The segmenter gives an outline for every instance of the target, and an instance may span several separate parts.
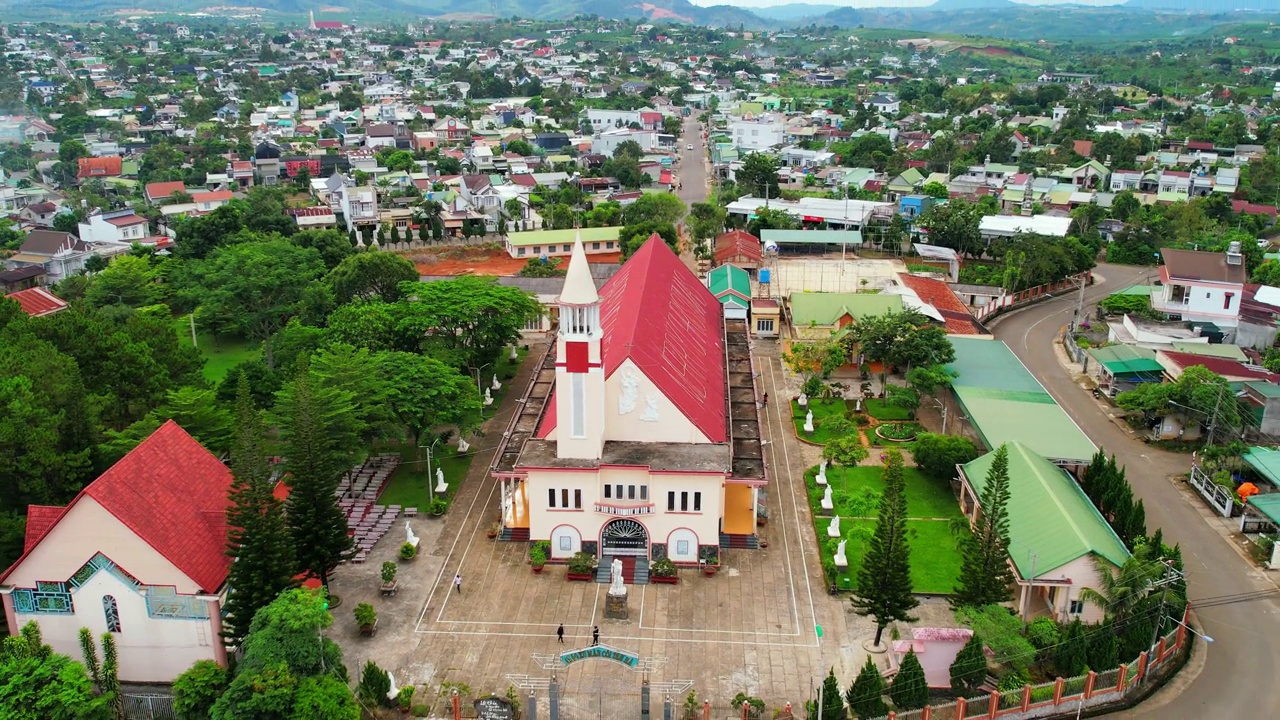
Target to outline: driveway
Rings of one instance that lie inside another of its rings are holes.
[[[1118,715],[1128,718],[1159,717],[1164,720],[1215,718],[1275,717],[1280,709],[1280,697],[1273,687],[1280,665],[1280,601],[1274,593],[1263,599],[1229,602],[1235,595],[1275,590],[1274,574],[1268,575],[1246,559],[1237,539],[1230,535],[1224,522],[1210,514],[1203,503],[1172,478],[1189,470],[1189,457],[1149,447],[1107,413],[1107,406],[1078,386],[1052,349],[1055,335],[1072,319],[1078,297],[1073,293],[996,320],[993,333],[1013,350],[1065,410],[1097,445],[1118,457],[1135,492],[1145,501],[1147,528],[1163,527],[1166,542],[1181,544],[1192,604],[1212,598],[1226,603],[1196,611],[1202,630],[1216,642],[1198,645],[1197,652],[1206,653],[1204,668],[1196,677],[1179,678],[1142,706]],[[1102,265],[1096,270],[1101,281],[1086,291],[1086,308],[1112,291],[1149,277],[1152,269]],[[1187,669],[1196,668],[1195,658]]]

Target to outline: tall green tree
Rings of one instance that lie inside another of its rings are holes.
[[[122,431],[107,430],[105,440],[101,447],[102,456],[105,463],[114,463],[147,438],[166,421],[173,420],[216,456],[230,449],[233,432],[233,415],[218,402],[215,391],[193,387],[183,387],[167,393],[165,403]]]
[[[1059,674],[1065,677],[1073,677],[1083,674],[1087,668],[1087,658],[1088,644],[1081,621],[1077,618],[1068,625],[1065,637],[1055,650],[1053,658],[1055,666]]]
[[[743,159],[742,167],[735,171],[734,179],[738,187],[750,195],[760,198],[777,198],[781,195],[777,176],[780,165],[779,161],[774,157],[757,152],[749,154]]]
[[[147,259],[124,255],[116,258],[100,272],[96,273],[85,294],[85,301],[96,307],[104,307],[110,305],[122,305],[135,308],[153,304],[159,300],[160,288],[156,285],[157,273]]]
[[[436,357],[447,357],[461,368],[474,369],[495,363],[503,348],[519,340],[521,330],[527,322],[542,315],[542,306],[533,296],[515,287],[499,285],[493,277],[466,276],[453,279],[414,285],[412,292],[416,299],[407,301],[405,314],[397,330],[426,338],[425,344]]]
[[[329,434],[338,418],[327,417],[307,372],[301,372],[292,387],[292,407],[288,419],[285,456],[290,492],[287,501],[287,519],[298,569],[309,577],[317,577],[327,590],[330,573],[351,554],[352,541],[347,532],[346,516],[337,505],[337,489],[341,474],[348,466],[338,462],[343,456],[342,449]],[[344,414],[351,414],[354,409],[347,409]]]
[[[884,475],[885,488],[880,498],[876,527],[869,543],[857,576],[857,585],[852,601],[856,614],[873,617],[876,625],[875,645],[880,645],[884,629],[893,621],[909,622],[914,620],[910,613],[919,603],[913,594],[910,576],[910,553],[907,530],[907,516],[903,459],[899,450],[890,450],[887,454]]]
[[[419,275],[413,263],[403,257],[390,252],[371,250],[349,256],[330,272],[327,279],[333,290],[335,301],[340,304],[356,299],[368,299],[379,297],[386,302],[394,302],[401,297],[400,283],[417,281]]]
[[[390,380],[386,394],[391,412],[408,431],[416,447],[428,433],[443,426],[455,425],[464,430],[473,428],[479,422],[482,405],[480,388],[472,377],[463,376],[458,370],[430,357],[400,352],[390,352],[379,355],[383,371]]]
[[[982,213],[978,206],[963,200],[956,200],[942,205],[934,205],[919,218],[918,225],[928,232],[930,244],[952,249],[961,254],[976,257],[982,254],[984,245],[979,229]]]
[[[227,536],[227,554],[233,559],[228,576],[228,584],[234,590],[228,596],[222,623],[222,635],[227,645],[239,648],[257,611],[269,604],[284,590],[294,585],[294,565],[291,539],[281,503],[273,494],[272,472],[262,443],[267,434],[260,413],[252,403],[247,378],[242,374],[238,381],[236,411],[236,435],[231,454],[232,484],[229,491],[230,504],[226,514]]]
[[[815,707],[816,712],[811,712],[809,716],[811,720],[844,720],[845,716],[844,702],[837,679],[832,668],[822,682],[821,704],[820,708]]]
[[[95,695],[91,679],[82,665],[65,655],[57,654],[41,642],[38,625],[32,620],[19,636],[5,638],[0,650],[0,676],[5,679],[0,685],[0,716],[17,720],[106,720],[112,717],[107,698]]]
[[[952,690],[958,694],[968,696],[980,687],[985,681],[987,674],[987,665],[982,638],[975,632],[957,654],[949,669],[950,679]]]
[[[868,720],[885,716],[888,712],[888,707],[883,698],[887,688],[882,674],[872,657],[868,655],[865,664],[845,694],[845,700],[849,713],[860,720]]]
[[[889,690],[890,696],[895,706],[901,710],[909,710],[921,708],[928,704],[928,690],[927,679],[923,668],[913,650],[908,650],[901,663],[898,673],[894,678]]]
[[[963,558],[958,587],[951,601],[954,606],[980,606],[1002,603],[1012,599],[1011,587],[1015,579],[1008,563],[1009,533],[1009,519],[1008,504],[1011,495],[1007,446],[1001,445],[995,452],[980,495],[980,513],[973,533],[964,537],[962,549]]]

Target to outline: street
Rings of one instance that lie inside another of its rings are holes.
[[[1136,494],[1145,501],[1148,530],[1163,528],[1166,542],[1181,544],[1191,602],[1275,589],[1274,583],[1231,546],[1239,542],[1221,531],[1199,498],[1183,492],[1170,477],[1188,472],[1190,457],[1146,445],[1108,416],[1104,405],[1075,384],[1054,353],[1053,341],[1060,328],[1071,320],[1076,304],[1075,292],[999,319],[992,328],[996,338],[1005,342],[1095,443],[1118,457]],[[1202,672],[1195,678],[1179,678],[1139,707],[1121,714],[1125,717],[1200,718],[1274,717],[1280,707],[1280,698],[1273,688],[1280,656],[1275,644],[1280,635],[1280,601],[1273,594],[1266,599],[1222,604],[1196,612],[1203,632],[1215,640],[1212,644],[1199,643],[1196,652],[1208,654]],[[1099,265],[1100,282],[1086,291],[1086,308],[1109,293],[1149,276],[1151,269]]]
[[[707,196],[707,173],[708,155],[696,115],[684,118],[682,136],[677,139],[680,157],[680,162],[675,174],[682,187],[676,193],[687,206],[697,202],[703,202]],[[692,150],[686,149],[688,145],[692,145]]]

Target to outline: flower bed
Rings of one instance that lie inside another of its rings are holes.
[[[881,439],[893,443],[901,443],[910,442],[915,440],[920,431],[920,427],[912,423],[886,423],[876,426],[875,431],[875,435]]]

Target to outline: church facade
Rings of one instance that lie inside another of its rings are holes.
[[[721,546],[753,547],[757,514],[767,484],[759,435],[758,407],[743,321],[725,320],[720,303],[661,239],[654,235],[597,291],[580,242],[575,245],[558,303],[559,323],[554,346],[543,362],[543,383],[536,374],[523,404],[528,433],[518,431],[522,418],[515,418],[506,448],[500,449],[493,473],[501,484],[503,521],[510,539],[548,540],[553,561],[584,550],[601,558],[652,559],[666,557],[679,564],[717,563]]]

